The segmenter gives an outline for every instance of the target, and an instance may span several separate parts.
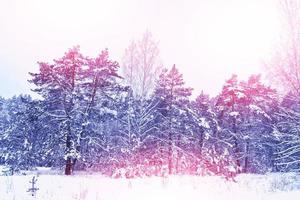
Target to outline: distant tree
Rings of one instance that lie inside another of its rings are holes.
[[[300,0],[279,0],[278,5],[281,16],[282,28],[283,31],[280,38],[278,45],[275,49],[273,55],[270,60],[265,63],[265,66],[269,74],[269,78],[277,84],[277,86],[284,88],[286,93],[290,91],[299,95],[300,93]]]
[[[122,67],[124,76],[126,83],[132,88],[134,95],[144,98],[148,98],[153,91],[155,85],[155,81],[159,74],[161,70],[161,60],[160,62],[158,43],[153,39],[152,34],[148,31],[146,31],[143,36],[141,40],[133,41],[125,51]]]

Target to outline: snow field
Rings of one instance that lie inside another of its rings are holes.
[[[295,173],[283,174],[277,174],[259,175],[241,175],[236,178],[236,182],[230,182],[218,177],[204,177],[182,176],[176,176],[165,178],[154,177],[150,178],[124,179],[113,179],[97,175],[76,175],[72,176],[54,175],[39,175],[37,183],[38,190],[36,196],[32,196],[27,191],[30,186],[29,181],[32,179],[33,175],[0,176],[0,200],[30,200],[34,199],[45,200],[168,200],[241,200],[300,200],[300,175]]]

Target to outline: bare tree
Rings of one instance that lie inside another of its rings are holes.
[[[281,15],[282,29],[282,33],[277,47],[269,62],[265,65],[271,80],[284,90],[285,95],[277,114],[278,121],[274,127],[274,134],[279,143],[276,154],[275,165],[283,170],[297,169],[299,172],[300,155],[299,157],[300,147],[300,131],[299,127],[300,115],[299,105],[300,99],[299,97],[300,93],[300,0],[278,0],[279,11]]]
[[[283,88],[287,92],[292,92],[296,94],[300,94],[300,30],[300,0],[279,0],[278,5],[282,21],[282,33],[280,36],[280,40],[276,49],[270,60],[265,65],[269,75],[271,81],[275,83],[279,86]]]
[[[123,59],[123,73],[126,83],[132,87],[134,95],[146,98],[150,95],[153,90],[155,84],[155,80],[157,77],[161,69],[161,63],[160,59],[159,54],[158,42],[153,39],[152,34],[148,31],[146,31],[143,36],[141,40],[136,41],[132,41],[128,48],[125,51]]]

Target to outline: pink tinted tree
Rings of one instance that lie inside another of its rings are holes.
[[[117,85],[115,78],[118,78],[117,70],[119,66],[117,62],[109,60],[108,54],[107,50],[102,51],[98,57],[94,58],[89,58],[82,55],[78,46],[68,50],[62,58],[55,60],[53,64],[43,62],[39,62],[39,73],[29,73],[33,78],[29,81],[33,83],[38,87],[34,91],[38,93],[44,98],[44,102],[47,106],[47,114],[54,120],[58,121],[59,129],[58,135],[63,143],[53,148],[58,148],[63,147],[64,157],[66,161],[65,168],[65,174],[69,176],[72,172],[77,159],[81,157],[81,144],[84,138],[89,140],[89,135],[86,135],[85,130],[88,123],[88,119],[91,113],[93,108],[97,105],[97,101],[104,96],[107,91],[114,89]]]

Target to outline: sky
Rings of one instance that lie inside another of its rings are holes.
[[[103,48],[108,48],[112,59],[121,62],[125,49],[132,40],[139,39],[146,30],[151,31],[155,39],[159,41],[160,54],[164,67],[170,68],[174,63],[183,75],[187,86],[194,87],[194,95],[200,94],[201,90],[212,95],[219,93],[225,80],[229,78],[233,73],[238,75],[241,79],[245,79],[251,74],[263,73],[262,61],[271,53],[280,30],[278,22],[278,15],[275,0],[158,0],[39,0],[0,0],[0,96],[9,97],[20,94],[34,94],[29,90],[35,87],[27,82],[30,77],[27,72],[38,72],[38,61],[50,62],[54,59],[59,58],[70,48],[76,45],[80,45],[82,53],[91,57],[97,55]]]

